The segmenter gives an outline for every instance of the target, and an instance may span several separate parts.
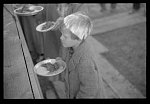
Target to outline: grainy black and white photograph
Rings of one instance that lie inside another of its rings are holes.
[[[133,99],[147,99],[146,92],[146,3],[57,3],[25,4],[15,3],[13,4],[3,4],[3,41],[4,45],[3,52],[3,98],[6,99],[126,99],[124,98]]]

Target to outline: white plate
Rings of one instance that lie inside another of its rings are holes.
[[[49,28],[44,30],[42,30],[42,27],[48,22],[45,22],[41,24],[36,27],[36,30],[40,32],[46,32],[52,29],[53,29],[54,25],[55,27],[55,22],[50,22],[54,24]]]
[[[21,7],[17,9],[14,10],[14,13],[21,16],[29,16],[34,15],[43,10],[44,8],[41,6],[30,6],[29,8],[30,10],[34,10],[33,12],[29,12],[21,13],[16,11],[19,10],[23,8],[24,7]]]
[[[34,72],[39,75],[42,76],[54,76],[59,74],[65,70],[66,68],[66,63],[64,61],[60,60],[56,61],[55,59],[49,59],[42,61],[38,63],[34,66]],[[49,63],[54,64],[56,62],[62,63],[61,64],[59,67],[59,69],[53,72],[49,72],[46,68],[41,66],[43,64]]]

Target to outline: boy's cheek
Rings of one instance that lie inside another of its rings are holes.
[[[69,47],[63,43],[62,42],[63,47]]]
[[[66,42],[62,42],[62,45],[65,47],[71,47],[71,44],[70,44]]]

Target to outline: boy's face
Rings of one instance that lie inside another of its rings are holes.
[[[75,46],[78,42],[78,40],[74,40],[71,38],[71,34],[72,34],[70,30],[65,27],[63,27],[61,31],[62,32],[62,36],[60,38],[62,43],[64,47],[71,47]]]

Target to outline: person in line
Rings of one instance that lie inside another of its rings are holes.
[[[67,98],[71,99],[94,98],[105,98],[105,94],[103,84],[102,77],[99,73],[99,70],[96,64],[95,58],[95,54],[91,49],[89,46],[90,46],[87,40],[92,30],[92,28],[93,26],[89,17],[85,15],[80,12],[76,12],[65,17],[64,20],[64,24],[61,29],[62,35],[60,38],[63,46],[67,48],[68,48],[68,53],[70,54],[67,54],[65,61],[67,65],[67,69],[65,70],[64,80],[60,79],[65,82],[66,89],[63,90],[67,93],[66,94]]]
[[[57,7],[59,7],[57,9],[61,17],[66,17],[66,16],[76,12],[79,11],[81,11],[85,13],[88,13],[87,7],[84,7],[86,6],[82,3],[60,3],[60,5],[59,3]]]
[[[132,10],[129,14],[133,14],[138,12],[139,11],[141,7],[141,3],[133,3]]]
[[[101,12],[105,12],[107,10],[106,7],[106,3],[100,3],[101,10],[99,11]]]
[[[111,6],[111,12],[114,12],[116,9],[117,3],[111,3],[110,8]]]
[[[101,10],[99,11],[103,13],[104,12],[107,10],[106,5],[106,3],[100,3]],[[110,11],[113,12],[115,11],[117,4],[118,3],[111,3],[110,6]]]

